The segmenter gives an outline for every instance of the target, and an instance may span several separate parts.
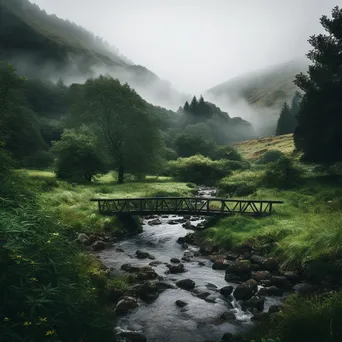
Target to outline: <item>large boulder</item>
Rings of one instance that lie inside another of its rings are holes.
[[[137,258],[140,259],[146,259],[144,258],[154,259],[155,257],[151,255],[147,252],[145,251],[137,250],[136,253],[135,252]]]
[[[220,289],[220,293],[224,296],[227,297],[231,295],[233,291],[234,287],[233,289],[233,286],[224,286],[224,287]]]
[[[195,285],[195,282],[188,278],[187,279],[183,279],[176,282],[176,285],[181,288],[185,290],[190,290],[194,289]]]
[[[232,274],[236,275],[242,279],[245,280],[250,278],[252,268],[251,265],[250,261],[246,260],[237,260],[231,265],[230,265],[226,271],[227,274]]]
[[[184,264],[180,263],[176,265],[167,265],[167,267],[168,267],[171,274],[174,274],[181,273],[185,272],[185,269]]]
[[[218,245],[213,242],[209,241],[204,241],[199,244],[200,250],[200,252],[204,255],[208,255],[213,253],[217,251],[218,249]]]
[[[262,311],[264,308],[264,301],[265,301],[263,297],[258,296],[254,296],[247,300],[243,303],[243,307],[249,309],[255,309],[259,311]]]
[[[272,274],[268,271],[255,271],[257,272],[252,272],[251,277],[253,279],[259,282],[263,281],[264,280],[270,280],[272,276]]]
[[[138,296],[143,300],[147,302],[150,302],[154,300],[158,297],[158,289],[155,282],[149,281],[147,281],[140,285],[139,284],[138,292]]]
[[[235,288],[233,295],[234,293],[234,297],[238,300],[247,300],[249,299],[256,294],[258,287],[257,283],[255,280],[251,279],[239,285]]]
[[[136,277],[137,280],[150,280],[157,279],[158,277],[158,275],[153,268],[149,266],[144,266],[146,267],[141,267],[135,277]]]
[[[265,257],[257,255],[252,255],[250,258],[251,263],[257,264],[258,265],[262,265],[263,263],[266,259]]]
[[[274,258],[268,258],[263,261],[262,265],[265,269],[270,271],[274,271],[278,270],[279,266],[279,262]]]
[[[271,279],[272,285],[273,285],[285,291],[289,291],[293,290],[293,288],[292,284],[288,281],[286,277],[282,276],[273,276]]]
[[[93,250],[96,251],[100,251],[104,249],[105,249],[106,245],[105,242],[104,242],[100,240],[96,241],[92,244],[92,246]]]
[[[118,315],[122,315],[126,314],[139,306],[139,305],[135,298],[127,296],[125,296],[118,302],[115,308],[115,310]]]
[[[170,261],[172,263],[178,263],[176,264],[180,263],[180,260],[177,258],[171,258]]]

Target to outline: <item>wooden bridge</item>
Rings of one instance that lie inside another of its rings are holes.
[[[153,198],[136,198],[114,199],[91,199],[98,202],[98,209],[101,214],[109,216],[121,214],[141,215],[162,214],[192,215],[211,216],[219,216],[236,214],[240,214],[258,217],[270,215],[274,204],[282,204],[282,201],[264,200],[239,200],[215,198],[189,197],[182,198],[176,197],[157,197]]]

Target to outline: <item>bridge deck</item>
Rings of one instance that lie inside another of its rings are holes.
[[[273,208],[273,204],[282,204],[282,201],[264,200],[239,200],[219,198],[185,197],[151,197],[147,198],[134,198],[112,199],[91,199],[98,202],[98,208],[100,213],[107,216],[115,215],[125,213],[129,213],[133,215],[169,214],[190,215],[199,215],[208,216],[240,214],[255,216],[263,216],[270,215]]]

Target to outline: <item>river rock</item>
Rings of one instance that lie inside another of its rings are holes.
[[[271,305],[269,308],[268,313],[271,314],[276,313],[281,311],[282,307],[281,305]]]
[[[270,271],[274,271],[278,270],[279,266],[279,265],[278,261],[274,258],[268,258],[263,261],[262,265],[265,269]]]
[[[138,296],[143,300],[147,302],[151,302],[156,299],[159,295],[158,293],[158,289],[155,282],[147,281],[140,285],[140,286],[138,289]]]
[[[251,272],[251,263],[247,260],[238,260],[229,266],[229,267],[226,271],[227,274],[234,274],[240,277],[241,279],[246,280],[250,278]]]
[[[141,267],[140,265],[124,264],[121,267],[121,269],[127,272],[128,272],[132,273],[137,272],[139,271]]]
[[[286,277],[282,276],[273,276],[271,279],[272,285],[273,285],[285,291],[289,291],[293,290],[293,286],[291,284],[287,279]]]
[[[155,219],[154,219],[148,222],[148,225],[153,226],[162,224],[161,220],[157,218]]]
[[[190,257],[182,257],[181,260],[186,262],[190,262],[191,261]]]
[[[116,313],[120,315],[121,315],[125,314],[134,309],[138,307],[139,305],[135,298],[127,296],[125,296],[118,302],[115,308]]]
[[[224,287],[220,289],[220,293],[224,296],[227,297],[231,295],[234,289],[233,286],[224,286]]]
[[[236,318],[235,313],[231,311],[227,311],[223,313],[220,317],[221,320],[228,321],[235,320]]]
[[[255,271],[257,272],[252,272],[251,277],[253,279],[259,282],[265,280],[270,280],[272,276],[270,272],[268,271]]]
[[[124,341],[135,342],[146,342],[147,340],[145,336],[142,333],[133,331],[122,331],[117,334],[118,337],[124,339]]]
[[[176,289],[176,286],[171,282],[164,281],[160,281],[156,283],[156,286],[159,291],[163,291],[167,289]]]
[[[298,283],[300,284],[296,284],[294,287],[295,292],[302,296],[309,296],[315,294],[317,291],[318,290],[317,287],[311,284],[307,283]]]
[[[184,307],[188,305],[189,304],[181,300],[176,300],[175,304],[179,307],[183,308]]]
[[[257,264],[258,265],[262,265],[263,263],[266,259],[265,257],[257,255],[252,255],[250,258],[251,263]]]
[[[192,251],[188,250],[184,252],[183,256],[186,257],[194,257],[194,253]]]
[[[235,288],[233,295],[234,293],[234,297],[238,300],[247,300],[251,298],[257,291],[258,288],[257,283],[255,280],[251,279],[239,285]]]
[[[185,290],[190,290],[194,289],[195,285],[195,282],[188,278],[189,279],[183,279],[176,282],[176,285],[181,288]]]
[[[78,233],[77,241],[78,241],[84,244],[88,244],[87,243],[89,239],[88,235],[87,235],[84,233],[80,233],[79,235]]]
[[[282,275],[285,276],[288,281],[293,285],[294,285],[300,282],[300,278],[298,274],[296,272],[290,271],[289,271],[282,272]]]
[[[271,287],[266,287],[260,288],[260,289],[257,294],[257,295],[262,296],[281,296],[283,295],[283,291],[275,286],[269,286]]]
[[[234,263],[232,261],[226,260],[217,260],[213,263],[212,268],[212,269],[217,270],[226,270],[233,266]]]
[[[217,251],[218,249],[218,245],[210,241],[204,241],[199,244],[200,250],[200,252],[204,254],[204,255],[208,255],[213,253]]]
[[[118,248],[117,247],[116,252],[124,253],[124,250],[122,248]]]
[[[100,251],[104,249],[105,249],[106,245],[103,241],[97,240],[99,241],[95,241],[92,245],[93,250],[96,251]]]
[[[186,240],[185,237],[180,237],[177,239],[177,243],[181,244],[185,243]]]
[[[212,292],[209,292],[200,288],[194,288],[194,290],[192,292],[193,295],[201,299],[204,299],[208,297],[211,293]]]
[[[193,225],[192,225],[190,221],[188,221],[183,224],[182,225],[183,228],[188,229],[193,229],[197,228]]]
[[[149,263],[149,265],[155,267],[162,264],[162,262],[160,261],[153,261]]]
[[[194,233],[188,233],[185,237],[185,242],[189,244],[193,244],[192,245],[196,244],[195,237]]]
[[[203,261],[199,261],[198,264],[200,266],[206,266],[206,265]]]
[[[179,223],[177,220],[169,220],[167,223],[170,225],[175,225]]]
[[[181,263],[177,265],[167,265],[167,267],[168,267],[171,274],[174,274],[181,273],[185,272],[185,269],[184,264]]]
[[[136,253],[135,253],[137,258],[142,259],[147,258],[149,257],[149,253],[144,251],[138,250],[137,249]]]
[[[158,275],[153,268],[149,266],[145,266],[140,268],[138,273],[135,276],[137,280],[153,280],[158,278]]]
[[[226,259],[232,261],[236,261],[239,256],[238,255],[238,254],[231,252],[230,252],[226,255]]]
[[[203,299],[207,302],[210,303],[216,303],[217,296],[210,294],[212,295],[210,295]]]
[[[258,296],[254,296],[244,302],[243,305],[243,307],[250,309],[255,309],[259,311],[262,311],[264,308],[264,301],[265,301],[263,297]]]
[[[166,215],[162,215],[161,218],[168,218],[170,216]]]
[[[172,258],[171,257],[170,262],[175,263],[180,263],[180,260],[176,258]]]

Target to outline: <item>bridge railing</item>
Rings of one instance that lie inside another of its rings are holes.
[[[282,201],[264,200],[240,200],[217,198],[188,197],[184,198],[174,197],[157,197],[153,198],[134,198],[112,199],[91,199],[98,202],[98,208],[100,213],[104,215],[116,215],[122,213],[128,213],[140,215],[159,214],[181,214],[204,215],[227,215],[239,213],[248,215],[261,216],[271,214],[274,204],[279,204],[283,203]]]

